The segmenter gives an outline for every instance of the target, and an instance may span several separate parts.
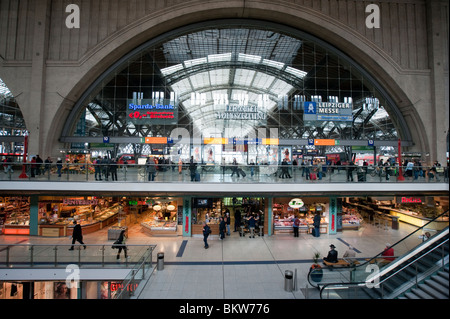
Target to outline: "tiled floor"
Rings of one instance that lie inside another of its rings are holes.
[[[349,244],[358,250],[357,258],[371,257],[383,251],[386,242],[393,244],[416,228],[402,223],[399,230],[385,230],[366,224],[357,231],[347,230],[335,235],[323,234],[318,238],[302,233],[297,239],[290,235],[277,235],[252,238],[240,236],[234,232],[222,241],[216,236],[209,239],[210,249],[204,249],[202,237],[151,237],[143,232],[139,223],[129,224],[129,244],[157,244],[156,251],[153,257],[156,263],[156,252],[164,252],[164,269],[154,271],[152,276],[140,285],[135,297],[139,299],[204,299],[234,299],[238,298],[253,299],[313,299],[318,297],[317,290],[310,288],[306,280],[315,250],[326,256],[330,244],[334,244],[341,257]],[[72,241],[68,238],[50,238],[19,236],[0,236],[0,243],[39,243],[68,244]],[[102,244],[107,242],[107,228],[85,236],[83,241],[88,244]],[[286,270],[297,271],[297,290],[286,292],[284,288],[284,275]],[[414,236],[409,245],[419,244],[419,239]],[[179,250],[183,245],[185,250]]]

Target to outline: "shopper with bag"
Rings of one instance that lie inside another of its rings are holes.
[[[118,251],[116,259],[120,259],[120,254],[123,249],[125,257],[127,260],[128,258],[127,253],[126,238],[127,240],[126,233],[125,235],[126,230],[122,230],[118,238],[113,244],[112,248],[114,249],[118,249]]]

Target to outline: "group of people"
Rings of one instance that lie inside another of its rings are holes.
[[[127,260],[129,258],[127,255],[128,250],[126,244],[127,237],[126,234],[126,230],[123,229],[120,233],[118,237],[111,247],[114,249],[118,249],[117,256],[116,254],[116,259],[119,260],[120,259],[120,255],[122,251],[124,252],[124,256]],[[82,245],[85,250],[87,247],[83,240],[82,228],[80,224],[75,220],[73,222],[74,225],[72,235],[72,245],[69,249],[69,251],[73,251],[74,249],[74,244],[77,242]]]
[[[107,181],[108,181],[110,175],[112,180],[113,181],[117,181],[118,160],[115,158],[110,159],[106,156],[102,157],[98,157],[94,162],[94,168],[95,180],[103,181],[102,176],[106,182]]]
[[[343,260],[352,265],[357,261],[356,257],[356,253],[354,249],[351,245],[348,245],[348,248],[343,255]],[[387,262],[389,262],[395,260],[393,247],[388,243],[386,243],[386,245],[382,253],[381,254],[382,258]],[[330,249],[326,257],[323,258],[324,261],[331,263],[337,263],[338,261],[338,251],[334,248],[336,248],[335,245],[331,244]]]
[[[244,217],[241,217],[241,213],[239,209],[236,208],[234,218],[235,222],[234,227],[234,232],[237,232],[243,223],[248,227],[250,233],[249,238],[255,238],[255,229],[259,226],[259,222],[261,221],[260,217],[258,213],[252,213],[248,212]],[[224,216],[219,218],[219,239],[222,240],[227,236],[231,236],[231,219],[229,210],[227,209],[225,212]],[[203,233],[204,247],[205,249],[209,248],[208,242],[208,238],[211,233],[211,229],[208,223],[208,219],[203,222]]]

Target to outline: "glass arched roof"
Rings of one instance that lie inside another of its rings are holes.
[[[168,136],[175,127],[185,127],[191,132],[196,129],[205,137],[221,137],[227,131],[236,136],[245,136],[253,129],[261,127],[278,129],[281,139],[325,138],[397,140],[396,118],[389,115],[395,107],[389,103],[372,82],[363,75],[361,71],[340,55],[337,50],[332,50],[309,38],[303,38],[271,27],[231,25],[201,26],[197,30],[185,32],[175,32],[137,50],[106,74],[85,99],[79,102],[77,123],[68,123],[72,128],[71,134],[77,136]],[[126,110],[129,102],[136,93],[144,99],[154,99],[155,95],[178,105],[177,123],[131,122]],[[303,105],[304,101],[327,102],[338,102],[351,101],[352,109],[351,116],[345,121],[335,118],[313,121],[306,119]],[[262,112],[262,116],[233,117],[239,110],[249,113]],[[225,113],[231,107],[235,107],[234,112]]]

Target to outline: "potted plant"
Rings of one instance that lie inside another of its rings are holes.
[[[321,266],[318,262],[321,257],[320,253],[316,251],[313,255],[313,262],[314,260],[313,266],[312,264],[309,271],[310,273],[311,279],[315,282],[320,282],[322,278],[323,274],[323,271]]]

